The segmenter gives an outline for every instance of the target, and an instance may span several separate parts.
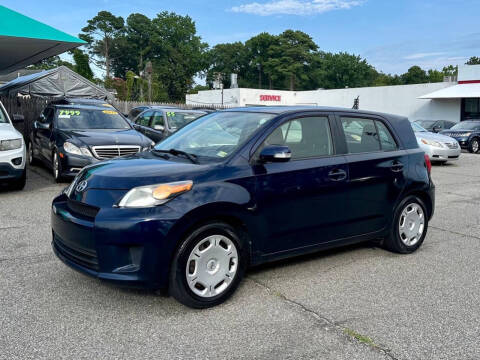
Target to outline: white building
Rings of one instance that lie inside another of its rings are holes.
[[[333,106],[351,108],[358,96],[360,109],[396,114],[406,116],[413,120],[423,119],[460,121],[472,118],[480,118],[480,65],[466,66],[459,67],[458,81],[450,82],[375,87],[304,91],[285,91],[241,88],[201,91],[196,94],[190,94],[186,96],[186,102],[191,105],[218,104],[233,106],[311,105],[320,106]]]

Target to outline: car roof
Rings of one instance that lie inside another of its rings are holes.
[[[390,119],[405,119],[405,117],[385,113],[347,108],[337,107],[315,106],[259,106],[255,107],[243,107],[221,110],[221,112],[250,112],[267,113],[279,115],[284,114],[306,111],[314,111],[337,112],[345,112],[362,114],[371,115],[375,115],[384,117],[388,117]]]
[[[56,105],[71,105],[76,104],[95,105],[105,107],[114,107],[105,100],[100,99],[82,98],[62,98],[64,99],[54,100],[49,104]]]
[[[80,109],[87,110],[98,110],[102,111],[110,109],[110,110],[118,112],[119,111],[112,107],[102,106],[95,104],[53,104],[51,105],[57,108]]]

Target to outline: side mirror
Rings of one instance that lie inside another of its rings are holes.
[[[291,158],[291,151],[288,146],[274,145],[269,145],[264,147],[260,153],[259,158],[261,162],[288,162]]]
[[[34,128],[36,129],[49,130],[51,127],[51,123],[44,123],[37,121],[35,121],[34,124]]]
[[[165,127],[162,125],[155,125],[152,127],[156,130],[163,131],[165,130]]]
[[[15,123],[19,123],[24,122],[25,118],[24,119],[24,115],[20,114],[13,114],[12,122]]]
[[[438,126],[434,126],[432,129],[433,132],[437,133],[442,129]]]
[[[128,119],[129,118],[128,115],[130,114],[126,113],[121,114],[126,118]]]

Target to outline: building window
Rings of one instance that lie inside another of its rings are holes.
[[[461,120],[464,121],[462,120],[480,119],[480,98],[466,98],[462,99],[462,116]]]

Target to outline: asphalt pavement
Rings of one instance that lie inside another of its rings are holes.
[[[413,255],[396,255],[368,244],[353,246],[279,262],[251,270],[233,297],[223,305],[207,310],[192,310],[165,296],[146,291],[121,289],[84,276],[63,265],[51,252],[50,201],[67,184],[57,185],[45,169],[36,166],[28,170],[26,189],[18,192],[0,191],[0,359],[128,359],[132,358],[175,359],[480,359],[480,261],[480,156],[463,153],[458,162],[432,168],[432,176],[437,186],[436,212],[423,247]]]

